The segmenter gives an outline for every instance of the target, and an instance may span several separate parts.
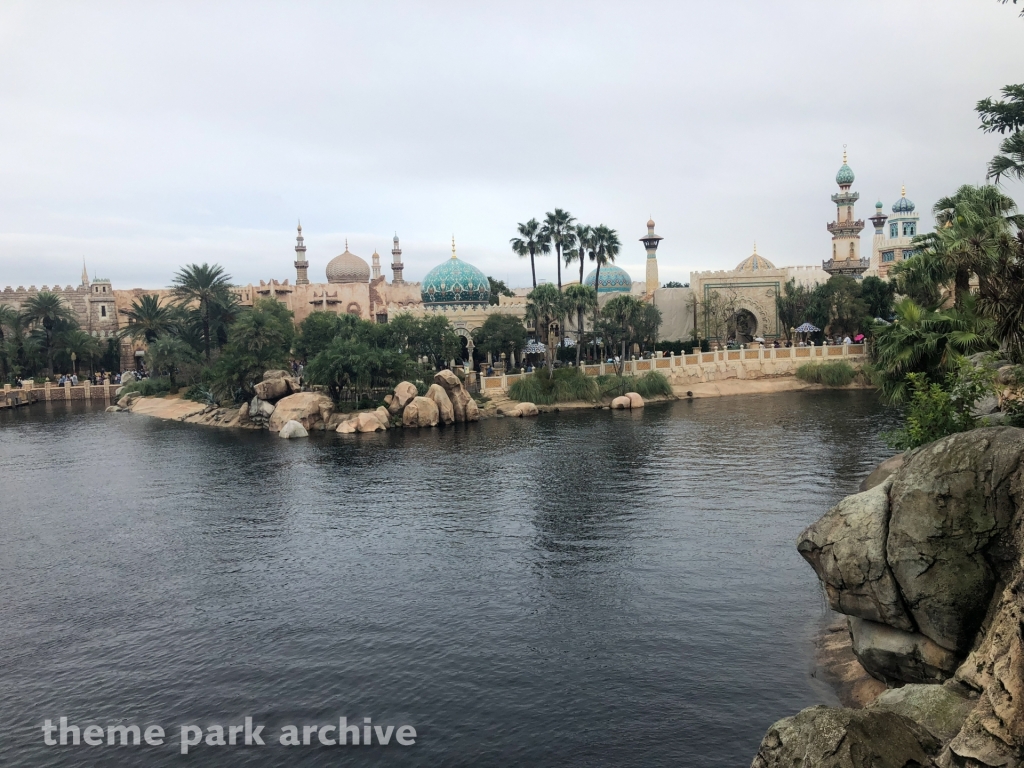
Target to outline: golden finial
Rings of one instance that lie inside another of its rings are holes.
[[[453,233],[452,240],[452,259],[457,259],[456,252],[454,234]]]
[[[345,240],[345,251],[347,252],[349,248],[348,241],[347,237]]]
[[[902,185],[901,196],[904,197],[906,196],[905,184]]]
[[[843,164],[847,164],[847,145],[845,144],[844,143]]]
[[[753,252],[755,256],[757,254],[757,250],[756,241],[754,243]]]

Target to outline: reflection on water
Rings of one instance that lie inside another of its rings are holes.
[[[643,765],[734,766],[748,763],[766,727],[777,718],[831,697],[809,679],[810,633],[822,607],[813,574],[795,552],[794,537],[887,454],[875,435],[888,424],[871,394],[846,392],[716,399],[649,407],[643,413],[586,411],[441,429],[284,441],[263,433],[235,433],[57,404],[0,414],[0,583],[3,587],[0,630],[2,765],[182,765],[176,748],[44,747],[39,725],[64,715],[82,723],[162,723],[175,739],[179,723],[234,724],[251,715],[271,732],[283,726],[372,717],[375,723],[416,725],[418,744],[343,752],[348,763],[372,765]],[[337,747],[279,747],[195,747],[187,762],[199,765],[334,765]]]

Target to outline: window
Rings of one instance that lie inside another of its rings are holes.
[[[899,228],[897,223],[892,223],[890,226],[890,238],[894,239],[899,236]]]
[[[102,288],[102,292],[105,293],[106,293],[106,286],[103,286]]]
[[[107,309],[105,305],[102,305],[100,309],[101,309],[101,317],[107,317]]]
[[[895,261],[895,251],[886,251],[882,253],[882,262],[891,262]]]
[[[903,236],[915,236],[915,226],[913,222],[905,222],[903,225]]]

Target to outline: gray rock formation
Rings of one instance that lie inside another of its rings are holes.
[[[888,625],[850,616],[849,623],[853,651],[862,665],[872,676],[887,683],[898,684],[905,682],[918,683],[940,683],[950,678],[959,665],[960,659],[956,654],[938,645],[922,634],[898,629]]]
[[[871,704],[871,708],[890,711],[908,718],[925,727],[935,738],[944,743],[955,737],[978,702],[976,698],[971,696],[969,690],[955,684],[940,685],[920,684],[909,684],[902,687],[886,690]]]
[[[279,432],[279,437],[288,439],[295,438],[308,437],[308,433],[301,423],[295,420],[288,420],[281,428]]]

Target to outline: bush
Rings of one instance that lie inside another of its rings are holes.
[[[638,377],[609,375],[597,377],[597,382],[604,397],[615,397],[623,395],[628,392],[635,392],[646,398],[658,396],[669,396],[673,394],[671,385],[665,376],[655,371],[651,371]]]
[[[820,384],[830,387],[841,387],[849,385],[858,374],[851,365],[843,360],[821,363],[807,363],[800,366],[796,372],[797,378],[810,383]]]
[[[217,401],[213,392],[200,384],[193,384],[186,389],[182,396],[184,399],[196,402],[211,404],[215,404]]]
[[[132,392],[136,392],[145,397],[162,397],[172,391],[172,385],[168,378],[161,377],[146,379],[125,385],[121,396]]]
[[[560,402],[581,401],[596,401],[600,395],[600,389],[594,377],[589,377],[579,368],[569,367],[555,370],[550,377],[546,368],[537,369],[534,373],[523,377],[514,382],[508,391],[509,398],[517,401],[548,405]]]

